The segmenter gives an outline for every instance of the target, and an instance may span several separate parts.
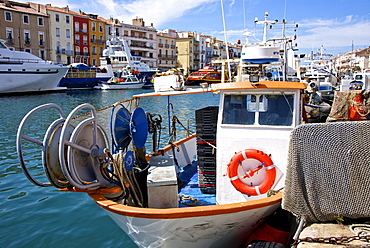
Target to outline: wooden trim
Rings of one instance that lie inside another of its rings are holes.
[[[280,203],[282,199],[282,192],[276,195],[262,199],[236,203],[219,205],[201,206],[194,207],[174,208],[163,209],[145,208],[127,206],[107,199],[103,195],[94,193],[89,193],[89,196],[101,207],[106,210],[123,216],[152,219],[177,219],[209,216],[235,213],[269,206]]]

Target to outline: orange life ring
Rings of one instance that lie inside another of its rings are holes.
[[[244,194],[252,196],[259,195],[266,193],[273,185],[275,181],[276,175],[276,169],[270,157],[262,151],[254,149],[245,149],[232,157],[228,165],[228,175],[233,186],[239,191]],[[249,178],[253,176],[255,172],[256,172],[264,167],[266,171],[266,176],[261,184],[255,186],[251,186],[246,184],[241,181],[238,175],[238,169],[242,164],[245,159],[255,159],[261,162],[260,166],[253,170],[246,171],[244,178],[247,177]]]

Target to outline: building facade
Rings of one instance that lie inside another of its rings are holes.
[[[157,67],[162,71],[164,71],[172,68],[176,68],[177,64],[176,45],[176,37],[171,36],[158,33],[157,36],[157,54],[158,58]]]
[[[75,14],[74,17],[74,55],[75,53],[74,62],[77,63],[82,63],[89,64],[90,55],[89,48],[89,18],[86,16],[79,14]]]
[[[136,18],[132,20],[132,24],[126,24],[116,19],[105,19],[94,14],[88,14],[82,11],[76,12],[71,10],[67,7],[53,7],[49,4],[45,5],[33,3],[19,3],[11,1],[0,0],[0,17],[4,19],[0,23],[0,38],[6,40],[8,45],[11,49],[29,52],[44,59],[63,64],[84,63],[90,66],[100,66],[100,58],[106,46],[106,40],[112,37],[120,37],[126,40],[133,55],[141,56],[141,61],[146,63],[152,68],[158,68],[162,70],[167,70],[174,67],[183,70],[186,75],[200,69],[214,60],[226,59],[229,52],[230,58],[240,57],[240,49],[236,46],[230,46],[227,52],[224,42],[208,36],[194,32],[179,32],[169,29],[157,32],[153,25],[145,26],[143,18]]]
[[[45,60],[50,60],[50,55],[48,51],[50,50],[49,24],[50,22],[44,6],[35,4],[31,5],[30,3],[16,3],[18,2],[0,0],[0,38],[6,41],[7,46],[11,49],[18,51],[25,51],[33,54]]]
[[[79,13],[81,14],[88,18],[88,29],[89,27],[88,34],[89,56],[88,65],[96,67],[96,66],[100,66],[100,57],[102,56],[103,50],[104,48],[105,50],[106,38],[106,23],[104,19],[99,17],[98,16],[98,15],[93,14],[89,14],[82,12]]]
[[[50,5],[46,5],[47,12],[49,16],[50,24],[50,43],[51,47],[50,52],[51,60],[61,64],[69,64],[73,63],[74,59],[73,44],[74,44],[73,37],[73,13],[77,12],[70,11],[68,7],[61,8],[57,7],[53,7]]]
[[[121,23],[123,30],[123,36],[125,40],[127,40],[132,55],[137,55],[142,57],[141,61],[146,63],[152,68],[157,68],[157,40],[156,38],[157,32],[153,25],[149,26],[145,26],[145,23],[142,18],[137,18],[132,20],[132,24]]]

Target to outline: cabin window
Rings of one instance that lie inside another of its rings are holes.
[[[265,94],[236,94],[234,95],[225,95],[222,120],[222,124],[249,125],[260,125],[283,126],[291,126],[293,123],[293,117],[294,95],[290,94],[281,94],[277,95]]]

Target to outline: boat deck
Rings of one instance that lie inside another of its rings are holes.
[[[202,192],[198,185],[198,167],[196,163],[186,166],[183,171],[179,173],[179,183],[181,187],[179,190],[179,196],[184,195],[183,199],[179,203],[179,207],[197,206],[216,205],[216,194],[206,194]]]

